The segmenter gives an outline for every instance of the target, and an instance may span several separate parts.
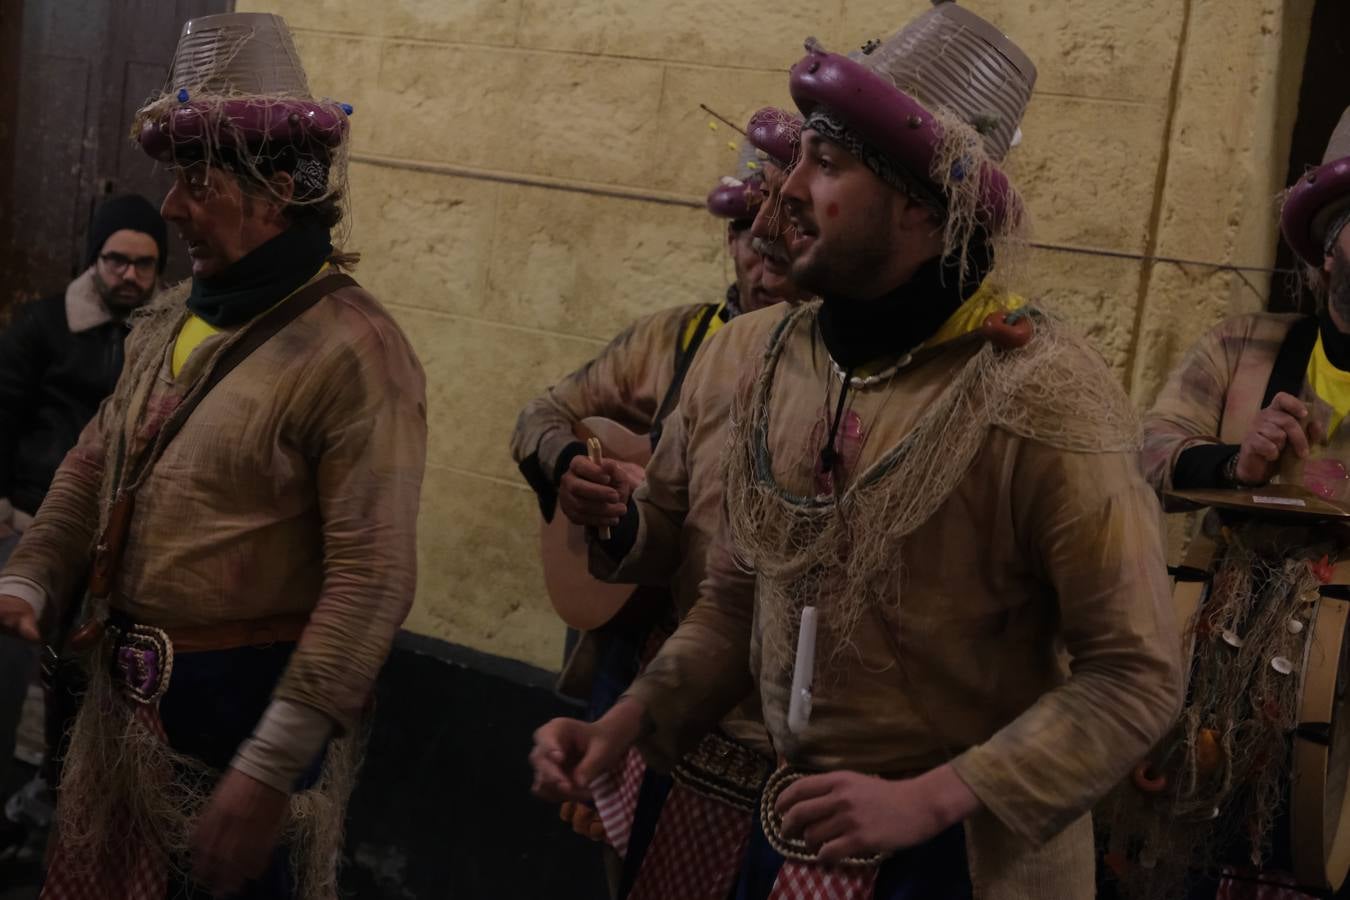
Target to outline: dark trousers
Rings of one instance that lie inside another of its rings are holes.
[[[172,681],[160,704],[160,716],[171,747],[194,757],[221,771],[227,768],[240,744],[252,734],[292,653],[295,644],[277,644],[272,646],[175,655]],[[294,896],[295,885],[288,858],[289,847],[280,846],[263,876],[248,885],[234,900],[288,900]],[[168,900],[208,900],[211,895],[185,878],[170,876]],[[296,786],[299,790],[316,783],[321,763],[322,755]]]
[[[37,660],[37,648],[28,642],[3,634],[0,638],[0,784],[7,784],[12,764],[18,729],[28,688],[36,672]],[[0,539],[0,568],[2,568],[19,542],[19,535],[13,534]]]

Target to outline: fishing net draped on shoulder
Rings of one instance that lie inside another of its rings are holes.
[[[966,476],[993,427],[1073,452],[1133,452],[1139,441],[1138,419],[1103,359],[1079,337],[1049,316],[1036,313],[1034,337],[1023,349],[1003,350],[988,342],[975,352],[901,442],[886,451],[838,496],[797,497],[778,482],[768,441],[776,368],[791,334],[814,316],[818,304],[809,304],[786,318],[772,338],[748,400],[734,407],[726,464],[726,482],[732,535],[738,549],[758,575],[765,658],[791,661],[803,606],[821,606],[822,637],[830,663],[839,661],[864,613],[873,608],[894,617],[903,605],[899,587],[906,538],[930,518]]]

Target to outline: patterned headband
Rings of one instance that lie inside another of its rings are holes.
[[[828,140],[841,146],[881,179],[905,195],[928,205],[940,214],[945,214],[947,204],[932,187],[927,185],[860,138],[835,117],[822,110],[811,112],[802,128],[813,130]]]
[[[1331,255],[1334,247],[1341,232],[1347,225],[1350,225],[1350,207],[1347,207],[1332,223],[1327,232],[1323,248],[1325,255]]]

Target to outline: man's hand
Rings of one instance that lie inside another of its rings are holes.
[[[803,777],[782,791],[775,808],[783,818],[783,832],[789,836],[799,836],[817,850],[822,863],[836,863],[847,857],[890,851],[922,844],[979,810],[979,801],[948,764],[916,778],[896,782],[845,771]]]
[[[592,841],[602,841],[605,837],[604,827],[596,810],[582,802],[569,800],[563,803],[560,810],[561,819],[572,827],[574,832]]]
[[[599,466],[583,456],[575,456],[560,481],[558,503],[564,514],[575,524],[592,527],[615,526],[626,512],[628,499],[646,477],[642,466],[607,458]]]
[[[532,791],[537,797],[554,801],[590,799],[590,784],[600,775],[614,768],[641,735],[643,706],[632,699],[622,699],[595,724],[564,718],[553,719],[534,733],[535,745],[530,755],[534,776]]]
[[[1318,430],[1315,425],[1305,431],[1305,426],[1309,413],[1308,406],[1290,394],[1281,391],[1275,395],[1270,405],[1257,415],[1241,444],[1234,473],[1238,481],[1247,485],[1264,485],[1276,473],[1282,453],[1289,447],[1301,459],[1308,457],[1310,435],[1316,440]]]
[[[216,896],[228,896],[237,892],[248,882],[261,876],[266,870],[278,841],[289,800],[288,795],[231,767],[220,779],[195,828],[191,840],[192,878]]]
[[[35,643],[40,642],[40,636],[37,619],[33,609],[26,600],[10,595],[0,595],[0,631],[11,634],[19,638]]]

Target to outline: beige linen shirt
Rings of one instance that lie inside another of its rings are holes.
[[[1146,477],[1159,493],[1173,489],[1172,479],[1178,457],[1191,447],[1214,443],[1241,444],[1260,409],[1275,361],[1292,325],[1300,319],[1299,315],[1259,313],[1229,318],[1210,330],[1186,355],[1169,377],[1144,422],[1144,441],[1141,457]],[[1317,402],[1305,383],[1300,396],[1316,410]]]
[[[416,577],[416,520],[425,454],[425,387],[422,369],[404,335],[381,305],[360,287],[344,287],[326,296],[250,355],[203,399],[136,492],[136,509],[111,604],[139,622],[159,627],[204,626],[289,614],[309,620],[274,694],[275,699],[317,711],[343,729],[355,724],[414,596]],[[170,373],[173,343],[185,317],[186,285],[166,293],[135,319],[121,381],[59,469],[48,497],[3,574],[39,587],[47,597],[63,603],[88,562],[101,518],[107,510],[120,443],[134,456],[247,325],[211,336],[197,348],[176,378]]]
[[[1133,453],[1073,453],[992,428],[965,479],[904,545],[904,566],[892,574],[900,600],[896,618],[875,611],[854,631],[854,651],[816,672],[812,715],[804,735],[786,728],[792,659],[771,658],[759,631],[755,575],[740,564],[726,537],[711,543],[699,602],[631,690],[654,718],[657,741],[685,746],[757,683],[771,740],[788,761],[805,768],[910,775],[950,761],[987,810],[966,823],[975,886],[981,897],[1091,897],[1094,853],[1087,811],[1164,734],[1180,704],[1179,642],[1170,601],[1156,499],[1138,473]],[[812,318],[792,331],[775,377],[768,438],[775,480],[786,491],[814,496],[814,472],[829,418],[827,387],[835,377]],[[860,473],[900,440],[979,346],[970,338],[919,351],[894,379],[857,391],[851,407],[862,423],[861,444],[846,474]],[[739,317],[709,347],[700,371],[740,386],[731,416],[741,417],[778,313],[768,311]]]
[[[635,543],[620,561],[608,557],[601,542],[591,543],[591,567],[593,574],[614,582],[671,585],[678,615],[682,619],[693,608],[705,575],[707,555],[720,527],[723,499],[722,456],[726,442],[736,373],[708,361],[723,356],[706,351],[697,356],[686,377],[676,409],[666,418],[660,442],[646,470],[646,481],[632,495],[640,518]],[[755,692],[751,691],[738,709],[723,720],[720,726],[728,735],[767,756],[773,756]],[[673,745],[647,747],[650,760],[666,769],[677,759]],[[780,304],[771,308],[780,319],[790,307]],[[707,346],[716,346],[717,336]]]
[[[597,356],[556,383],[521,409],[511,440],[511,454],[518,465],[535,456],[545,478],[553,478],[561,452],[577,439],[572,428],[585,417],[607,417],[635,433],[647,433],[652,427],[661,403],[673,379],[678,354],[691,319],[709,308],[707,303],[668,308],[639,319],[614,338]]]

